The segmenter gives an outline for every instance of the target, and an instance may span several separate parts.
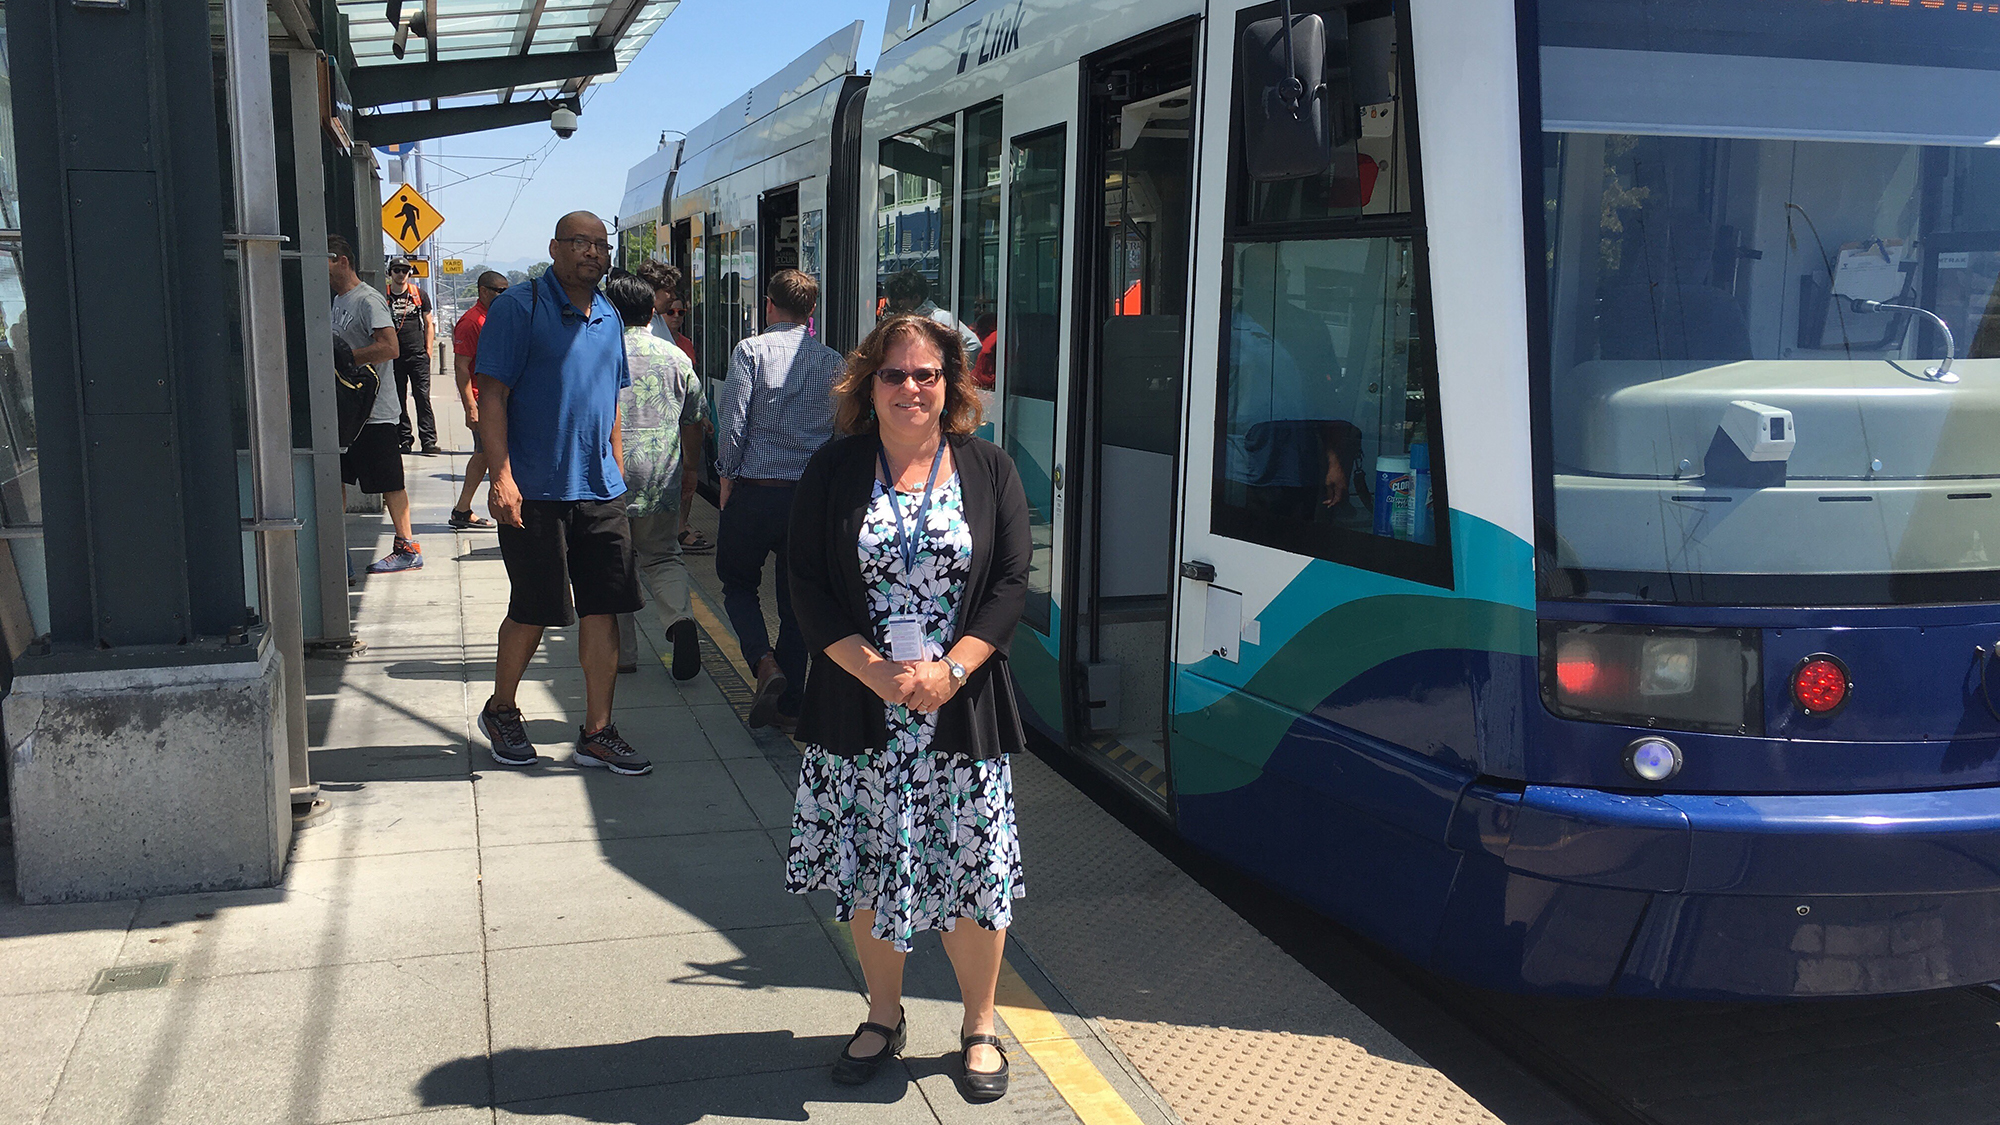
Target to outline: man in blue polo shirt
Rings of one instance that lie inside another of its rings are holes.
[[[586,712],[572,763],[637,776],[653,768],[620,737],[611,720],[618,656],[617,614],[638,612],[642,603],[624,496],[618,392],[629,384],[621,318],[596,287],[612,260],[606,227],[595,215],[578,211],[561,218],[549,246],[551,264],[541,277],[509,289],[491,302],[474,365],[481,400],[480,427],[490,475],[489,504],[512,589],[507,614],[500,627],[494,691],[478,718],[497,763],[526,767],[539,761],[516,704],[516,690],[546,628],[579,623],[579,658],[586,682]]]

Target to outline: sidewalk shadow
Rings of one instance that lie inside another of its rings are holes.
[[[564,1048],[503,1050],[486,1057],[463,1057],[438,1065],[419,1080],[416,1090],[426,1107],[506,1108],[512,1115],[561,1117],[617,1125],[689,1125],[705,1119],[808,1121],[814,1104],[835,1102],[887,1106],[910,1094],[910,1072],[900,1066],[886,1066],[873,1082],[861,1087],[838,1087],[829,1080],[824,1067],[845,1042],[841,1036],[797,1036],[786,1030],[680,1036],[655,1036],[626,1042]],[[533,1090],[538,1096],[509,1100],[508,1092]]]

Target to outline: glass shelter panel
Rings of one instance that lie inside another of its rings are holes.
[[[19,174],[15,156],[11,71],[6,60],[5,5],[0,3],[0,84],[8,88],[0,91],[0,526],[22,538],[8,538],[0,555],[0,621],[8,640],[19,643],[48,631],[47,578],[39,530],[42,516],[32,375],[32,355],[24,289],[18,188]]]
[[[1026,622],[1046,635],[1051,629],[1055,499],[1057,398],[1062,298],[1062,252],[1066,131],[1058,128],[1012,141],[1012,172],[1008,224],[1009,254],[1005,407],[1005,447],[1017,466],[1029,502],[1033,541]]]
[[[2000,345],[2000,155],[1966,132],[1967,107],[1988,97],[1919,98],[1880,118],[1877,99],[1848,98],[1855,42],[1837,27],[1871,28],[1870,55],[1907,72],[1914,88],[1940,88],[1923,71],[1955,50],[1967,81],[2000,84],[2000,52],[1952,47],[1953,34],[1991,33],[1951,11],[1820,12],[1782,20],[1773,4],[1752,0],[1716,17],[1733,29],[1726,46],[1666,8],[1650,11],[1648,30],[1604,22],[1573,0],[1545,4],[1543,183],[1549,308],[1548,465],[1555,566],[1541,571],[1545,596],[1710,604],[1869,604],[1990,598],[2000,529]],[[1613,91],[1590,79],[1614,55],[1627,80]],[[1782,71],[1785,89],[1768,98],[1750,97],[1751,82]],[[1715,76],[1713,97],[1676,79],[1693,68]]]

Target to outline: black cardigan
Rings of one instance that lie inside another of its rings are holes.
[[[788,552],[792,607],[812,657],[796,737],[844,758],[887,747],[886,708],[880,697],[824,653],[829,646],[855,633],[874,644],[876,632],[866,599],[857,546],[876,477],[878,439],[871,433],[837,439],[815,453],[798,481],[789,526]],[[1029,515],[1022,483],[1010,458],[997,445],[971,436],[949,435],[972,544],[971,569],[959,603],[951,644],[968,634],[992,645],[996,651],[939,710],[934,746],[972,759],[993,759],[1025,748],[1025,739],[1006,658],[1013,631],[1025,607],[1031,550]]]

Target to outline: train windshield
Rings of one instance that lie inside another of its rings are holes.
[[[1835,605],[2000,599],[2000,5],[1804,4],[1775,0],[1543,0],[1540,10],[1554,557],[1539,568],[1545,596],[1707,604]]]

